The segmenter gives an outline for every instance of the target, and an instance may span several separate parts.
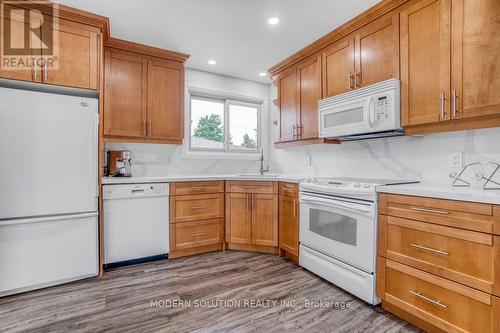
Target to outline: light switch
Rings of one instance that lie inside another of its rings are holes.
[[[463,166],[463,152],[450,152],[448,158],[448,163],[450,168],[462,168]]]

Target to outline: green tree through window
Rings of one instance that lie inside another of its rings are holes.
[[[245,148],[250,148],[254,149],[257,148],[257,144],[256,144],[255,140],[252,139],[248,134],[249,133],[245,133],[243,137],[243,143],[240,145]]]
[[[201,117],[195,130],[194,131],[194,136],[196,137],[205,139],[213,141],[222,142],[224,141],[224,128],[222,120],[220,116],[215,114],[211,114],[203,117]]]

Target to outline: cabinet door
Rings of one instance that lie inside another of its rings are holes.
[[[273,246],[278,246],[278,195],[258,194],[252,194],[252,244],[256,245]]]
[[[299,118],[298,114],[297,101],[296,68],[294,67],[281,74],[278,78],[278,96],[280,107],[280,135],[279,142],[288,141],[296,140],[296,128]]]
[[[398,14],[390,14],[372,22],[358,31],[355,36],[356,62],[356,75],[355,79],[356,87],[362,87],[386,80],[392,78],[399,78],[399,18]]]
[[[248,244],[252,244],[251,221],[251,194],[231,193],[226,193],[226,241],[231,243]]]
[[[41,81],[41,72],[39,67],[35,65],[36,61],[41,56],[41,41],[34,38],[34,33],[31,33],[30,43],[31,53],[25,56],[35,59],[35,63],[23,66],[19,69],[10,69],[15,66],[9,66],[3,69],[0,65],[0,77],[10,79],[39,82]],[[10,39],[0,43],[0,60],[2,65],[10,57],[8,56],[4,57],[5,52],[4,51],[5,43],[10,42],[12,47],[29,47],[24,44],[25,32],[31,28],[29,23],[26,23],[23,16],[15,11],[11,11],[10,19],[5,17],[2,18],[4,26],[10,26]],[[39,22],[32,21],[31,26],[40,26]],[[6,10],[7,8],[11,6],[4,4]],[[13,59],[18,59],[14,55]]]
[[[401,121],[403,126],[431,123],[450,119],[449,108],[450,72],[450,5],[449,0],[423,0],[401,12],[401,105]]]
[[[53,33],[55,29],[54,47],[58,50],[58,69],[50,69],[50,65],[45,67],[42,75],[44,83],[97,90],[98,88],[99,69],[101,40],[101,33],[90,31],[85,29],[86,27],[82,25],[63,20],[59,20],[59,24],[53,25],[43,25],[49,28],[42,33]]]
[[[105,54],[105,70],[104,125],[104,135],[108,136],[137,138],[141,138],[145,136],[146,120],[147,60],[138,55],[131,53],[110,49],[106,49]]]
[[[500,114],[500,19],[500,0],[452,0],[452,98],[456,95],[456,104],[452,103],[452,107],[456,105],[455,111],[452,110],[452,118],[464,118]]]
[[[354,88],[355,61],[354,50],[354,37],[349,37],[332,45],[322,52],[322,68],[323,90],[323,98],[326,98],[346,92]]]
[[[300,125],[298,131],[298,135],[300,139],[318,138],[318,102],[321,98],[321,55],[316,55],[311,58],[299,63],[297,67],[297,79],[298,101],[300,116]]]
[[[298,234],[299,226],[298,221],[299,211],[298,198],[294,196],[284,196],[280,196],[279,215],[279,242],[280,248],[298,257],[298,247],[299,243]]]
[[[183,135],[183,107],[184,85],[184,72],[183,65],[177,62],[165,60],[148,60],[148,96],[147,100],[148,138],[156,140],[164,140],[173,143],[181,143]]]

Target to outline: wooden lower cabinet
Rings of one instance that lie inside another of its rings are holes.
[[[299,211],[298,184],[284,183],[280,183],[279,212],[279,247],[280,255],[288,257],[298,263],[299,249]]]
[[[498,225],[500,221],[499,206],[488,204],[389,194],[381,194],[379,200],[380,209],[378,243],[377,291],[385,309],[398,315],[429,332],[500,332],[500,238],[498,234]]]
[[[278,186],[276,182],[246,182],[227,182],[226,189],[230,191],[240,191],[226,193],[226,240],[229,249],[244,249],[276,253],[278,244],[278,195],[277,190]],[[272,193],[267,194],[270,186]],[[254,193],[259,191],[264,193]]]
[[[188,182],[174,183],[170,184],[170,250],[169,257],[174,258],[219,250],[223,250],[224,246],[224,182],[216,181],[211,182]],[[201,194],[188,194],[197,192],[201,190]]]

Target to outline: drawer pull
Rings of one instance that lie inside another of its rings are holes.
[[[448,308],[447,307],[447,306],[443,304],[439,301],[434,300],[421,294],[411,290],[409,292],[416,297],[424,300],[435,305],[444,309]]]
[[[206,236],[207,234],[207,232],[195,232],[197,233],[192,233],[192,237],[202,236]]]
[[[448,252],[443,251],[427,247],[421,245],[415,244],[412,243],[411,246],[412,247],[423,250],[437,254],[444,255],[444,256],[448,256]]]
[[[449,215],[449,212],[445,211],[432,210],[428,209],[420,208],[416,207],[412,207],[409,209],[416,212],[425,213],[435,214],[442,215]]]
[[[192,206],[193,211],[194,210],[197,210],[209,208],[209,206],[207,205],[202,205],[198,206]]]
[[[192,190],[206,190],[209,188],[206,186],[194,186],[193,185]]]

